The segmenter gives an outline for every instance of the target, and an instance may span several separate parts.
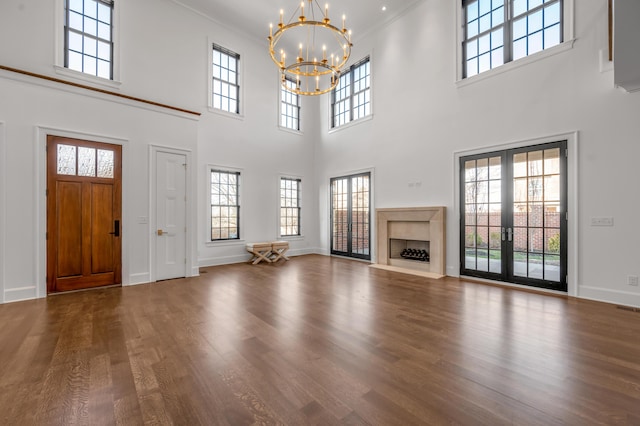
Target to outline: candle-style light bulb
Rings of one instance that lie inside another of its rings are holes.
[[[328,4],[325,4],[325,19],[328,19]]]
[[[342,19],[343,23],[342,21],[342,28],[344,32],[346,29],[345,23],[346,19],[346,15],[343,14]]]
[[[350,29],[348,32],[348,40],[350,44],[351,42],[351,38],[352,32]]]
[[[283,9],[280,9],[280,21],[279,23],[281,27],[283,24],[283,13],[284,13]]]
[[[302,59],[303,46],[301,42],[299,45],[299,57]]]
[[[323,54],[323,61],[326,61],[326,45],[324,45],[322,46]]]
[[[273,25],[271,22],[269,25],[269,36],[272,37],[273,33]]]
[[[319,76],[316,76],[316,91],[320,90],[319,89]]]
[[[304,16],[304,1],[302,1],[301,4],[301,16]]]
[[[332,52],[331,57],[331,65],[333,68],[334,64],[334,55]]]

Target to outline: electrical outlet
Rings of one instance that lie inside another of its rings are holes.
[[[639,286],[639,277],[637,276],[628,276],[628,285],[633,286]]]
[[[591,226],[613,226],[613,217],[592,217],[591,220]]]

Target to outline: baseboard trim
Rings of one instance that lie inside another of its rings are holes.
[[[601,302],[606,302],[620,305],[636,307],[640,307],[640,293],[606,289],[588,286],[578,286],[578,298],[586,299]]]
[[[22,301],[26,300],[37,299],[37,286],[27,286],[18,288],[8,289],[4,290],[4,301],[5,303]]]
[[[127,285],[126,286],[136,285],[140,284],[149,283],[150,281],[150,274],[147,272],[143,273],[129,274],[129,281]]]

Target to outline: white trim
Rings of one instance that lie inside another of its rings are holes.
[[[205,175],[206,183],[204,187],[207,192],[204,199],[207,200],[207,214],[205,214],[205,224],[204,228],[207,232],[205,240],[205,246],[209,247],[230,246],[236,245],[244,247],[245,241],[243,236],[245,232],[244,225],[244,214],[243,210],[244,194],[244,181],[245,183],[244,169],[235,167],[211,164],[207,164]],[[238,225],[239,229],[239,239],[219,240],[211,241],[211,179],[211,170],[235,173],[239,173],[239,182],[238,205],[240,209],[239,221]]]
[[[459,201],[460,195],[460,167],[459,163],[460,157],[483,153],[516,148],[566,140],[568,153],[567,164],[567,209],[568,219],[567,228],[568,236],[567,259],[567,295],[578,297],[579,270],[578,265],[579,254],[578,216],[578,131],[564,133],[506,143],[467,150],[456,151],[453,156],[454,184],[453,192],[454,196],[454,211],[450,214],[455,216],[455,220],[448,223],[459,224],[460,216],[460,205]],[[448,230],[450,246],[454,248],[453,259],[447,262],[447,275],[458,277],[460,260],[460,227],[455,225]],[[499,281],[490,281],[499,284],[507,284]]]
[[[302,193],[304,176],[280,173],[277,178],[276,207],[277,205],[276,220],[276,229],[277,239],[287,241],[304,240],[305,237],[304,232],[304,227],[305,221],[302,220],[304,206]],[[281,208],[280,200],[281,201],[280,193],[281,189],[281,183],[283,178],[286,179],[300,179],[299,198],[298,202],[300,210],[300,214],[298,219],[299,223],[299,235],[284,236],[280,234]]]
[[[121,85],[120,78],[120,38],[119,34],[120,12],[119,1],[113,2],[113,10],[111,26],[113,47],[112,58],[112,79],[106,79],[88,74],[69,69],[64,67],[64,41],[65,37],[64,32],[64,0],[55,0],[54,5],[54,35],[52,38],[54,44],[53,49],[54,53],[53,64],[55,73],[65,77],[70,80],[74,80],[86,83],[118,89]]]
[[[451,2],[456,9],[454,14],[455,18],[455,23],[454,28],[456,33],[454,39],[455,62],[455,81],[458,88],[481,81],[486,79],[527,65],[571,49],[572,49],[575,42],[575,25],[574,0],[563,0],[562,22],[563,32],[563,42],[557,45],[525,57],[511,61],[497,67],[467,78],[463,78],[463,54],[462,43],[464,40],[464,26],[461,0]]]
[[[616,304],[626,306],[640,307],[640,294],[636,292],[623,291],[587,286],[580,286],[580,293],[578,297],[596,301]]]
[[[36,281],[36,298],[46,297],[47,293],[46,284],[46,241],[45,237],[47,213],[46,192],[46,163],[47,155],[46,150],[47,136],[51,135],[112,144],[122,146],[122,218],[123,230],[128,224],[130,218],[126,216],[129,184],[131,180],[128,157],[128,140],[114,136],[108,136],[49,127],[43,126],[35,126],[35,173],[36,189],[34,193],[35,208],[34,241],[36,265],[35,277]],[[129,284],[129,232],[122,232],[122,243],[121,261],[122,269],[122,287]]]
[[[223,45],[214,41],[210,36],[207,39],[208,58],[207,65],[207,74],[208,78],[207,85],[207,107],[208,111],[225,117],[244,120],[244,93],[245,89],[244,84],[244,54],[235,48],[227,47],[227,44]],[[238,100],[239,112],[235,113],[216,108],[213,107],[213,45],[216,44],[237,54],[239,58],[237,62],[236,77],[238,83],[239,93]]]
[[[186,161],[185,184],[186,185],[185,192],[186,197],[185,210],[185,224],[186,228],[185,245],[185,255],[186,259],[185,268],[185,277],[198,276],[193,274],[193,266],[198,262],[194,254],[196,252],[194,234],[197,227],[196,211],[195,208],[196,203],[193,190],[195,177],[193,176],[194,172],[192,151],[183,149],[153,144],[149,144],[149,152],[149,207],[148,218],[149,216],[148,233],[149,273],[146,282],[156,282],[157,270],[156,257],[157,253],[156,238],[157,220],[156,201],[157,182],[156,178],[157,166],[156,160],[157,154],[161,152],[184,156]],[[144,279],[141,276],[136,278]]]
[[[6,300],[4,288],[5,276],[5,243],[6,239],[5,216],[5,212],[7,208],[5,196],[5,169],[5,123],[0,120],[0,237],[0,304],[5,303]]]

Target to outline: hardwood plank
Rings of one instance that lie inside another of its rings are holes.
[[[105,288],[0,306],[0,424],[167,424],[214,425],[281,424],[289,425],[438,424],[489,425],[640,424],[640,314],[608,304],[494,286],[448,277],[437,280],[371,268],[366,263],[310,254],[277,264],[237,264],[206,268],[199,277],[121,288]]]

